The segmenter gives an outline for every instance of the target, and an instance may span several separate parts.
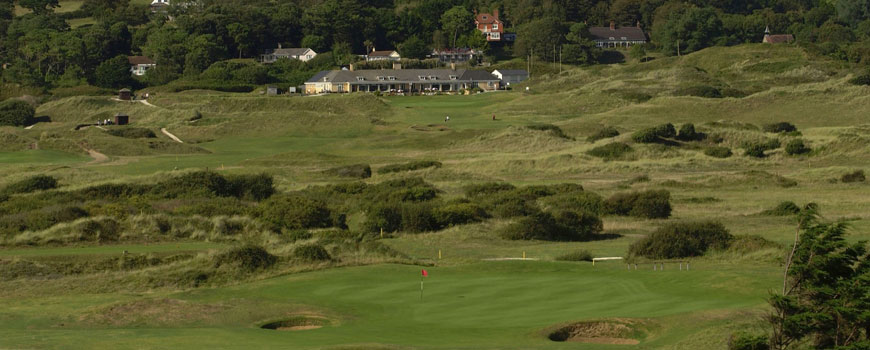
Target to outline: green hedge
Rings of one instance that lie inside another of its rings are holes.
[[[596,147],[591,149],[586,153],[592,156],[602,158],[606,160],[612,160],[621,158],[624,155],[633,151],[632,147],[624,143],[620,142],[611,143]]]
[[[377,170],[378,174],[384,174],[396,172],[410,171],[428,168],[432,167],[439,168],[442,166],[442,163],[436,161],[428,160],[420,160],[422,161],[417,161],[405,163],[387,165]]]

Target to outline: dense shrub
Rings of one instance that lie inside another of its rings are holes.
[[[499,218],[506,218],[529,215],[540,211],[533,199],[528,196],[524,196],[516,192],[510,191],[508,192],[501,192],[488,196],[482,198],[480,204],[484,207],[486,211]]]
[[[335,176],[344,177],[357,178],[362,179],[371,177],[371,167],[367,164],[353,164],[351,165],[341,166],[329,169],[325,171],[327,174]]]
[[[10,99],[0,103],[0,126],[23,126],[32,124],[34,121],[35,108],[25,101],[16,99]]]
[[[209,217],[220,216],[228,216],[243,215],[247,214],[249,208],[242,203],[237,198],[229,197],[219,197],[201,200],[179,206],[172,210],[173,214],[188,216],[197,215]]]
[[[672,209],[670,202],[670,193],[665,190],[648,190],[650,191],[638,192],[618,193],[605,200],[603,204],[603,211],[607,214],[639,217],[644,218],[666,218],[670,217]]]
[[[607,160],[612,160],[620,158],[624,155],[633,151],[632,147],[624,143],[620,142],[611,143],[593,148],[587,152],[587,154]]]
[[[36,175],[28,178],[8,185],[4,188],[3,192],[9,194],[26,193],[30,193],[35,191],[53,189],[58,187],[57,179],[53,177],[45,175]]]
[[[606,126],[599,130],[594,134],[588,137],[587,140],[589,142],[594,142],[602,139],[615,137],[621,134],[619,132],[616,128],[610,126]]]
[[[736,235],[732,241],[729,244],[728,250],[734,252],[742,254],[750,253],[764,249],[775,248],[781,248],[780,244],[766,239],[757,235]]]
[[[543,202],[551,211],[560,210],[582,211],[591,213],[597,215],[603,214],[603,198],[599,195],[595,193],[584,191],[580,192],[575,192],[558,194],[543,200]]]
[[[485,183],[468,185],[464,187],[464,192],[467,197],[473,197],[485,195],[491,195],[498,192],[509,191],[513,190],[517,187],[507,183],[489,182],[490,183]]]
[[[679,131],[676,137],[678,140],[685,141],[697,141],[705,139],[706,135],[702,133],[696,131],[694,125],[691,123],[686,123],[681,126]]]
[[[475,222],[479,222],[485,219],[489,216],[485,210],[476,204],[468,203],[455,203],[453,204],[449,204],[438,207],[433,210],[433,216],[440,227],[446,227],[466,224]]]
[[[205,195],[228,196],[228,188],[226,179],[218,173],[211,171],[197,171],[184,174],[167,180],[154,187],[155,190],[167,197],[171,198],[188,195],[199,196]]]
[[[292,229],[319,228],[330,227],[333,223],[330,211],[323,202],[299,196],[293,196],[283,195],[281,196],[273,196],[267,200],[260,203],[259,208],[259,215],[262,220],[271,224],[276,229]]]
[[[766,132],[773,133],[787,133],[797,131],[797,128],[792,124],[788,122],[780,122],[776,123],[763,125],[762,130]]]
[[[755,145],[750,145],[744,149],[744,155],[750,157],[758,158],[762,158],[766,156],[764,152],[765,152],[766,148],[764,146],[757,144],[753,144]]]
[[[215,267],[227,265],[235,266],[247,271],[253,271],[268,268],[274,265],[277,261],[277,257],[269,253],[262,247],[254,245],[243,245],[245,246],[235,247],[217,255],[214,259]]]
[[[439,168],[442,166],[442,163],[436,161],[426,160],[416,161],[407,163],[397,164],[389,164],[377,170],[378,174],[385,174],[395,172],[410,171],[428,168],[432,167]]]
[[[733,237],[721,223],[712,221],[700,221],[696,222],[690,222],[670,223],[658,229],[648,236],[632,244],[629,248],[629,256],[640,256],[652,259],[669,259],[699,256],[712,249],[724,249],[728,247]]]
[[[226,176],[226,194],[242,199],[260,201],[270,197],[275,193],[272,176],[264,173],[259,174],[243,175],[234,175]]]
[[[366,220],[363,225],[365,230],[369,232],[378,232],[382,230],[385,232],[395,232],[400,230],[402,226],[402,212],[398,205],[388,205],[382,204],[372,207],[366,214]]]
[[[632,141],[639,143],[652,143],[661,142],[663,138],[675,138],[677,135],[675,127],[670,123],[666,123],[650,128],[642,129],[636,132],[632,136]]]
[[[419,232],[434,231],[440,228],[439,224],[433,214],[432,206],[427,203],[409,203],[401,205],[401,229],[405,232]]]
[[[849,173],[843,174],[841,177],[841,182],[846,183],[860,182],[864,182],[866,179],[865,174],[863,170],[856,170],[856,171]]]
[[[319,244],[315,243],[300,245],[293,250],[293,256],[299,259],[312,262],[319,261],[328,261],[332,259],[330,255],[324,247]]]
[[[793,139],[786,144],[785,150],[787,154],[792,155],[797,155],[809,153],[811,149],[805,145],[802,139]]]
[[[705,148],[704,153],[705,155],[718,158],[727,158],[732,156],[732,152],[730,148],[726,147],[718,146],[711,147]]]
[[[850,83],[854,85],[870,85],[870,73],[863,73],[859,75],[857,75],[849,80],[849,84]]]
[[[794,202],[790,201],[784,201],[779,203],[776,207],[763,211],[761,215],[778,216],[785,216],[792,215],[796,214],[800,212],[800,208]]]
[[[722,94],[720,90],[714,87],[705,85],[697,85],[693,86],[690,86],[677,89],[674,94],[676,96],[691,96],[707,98],[721,98]]]
[[[542,131],[546,131],[550,133],[554,136],[567,139],[571,139],[571,137],[567,136],[560,127],[550,124],[535,124],[526,126],[528,129]]]
[[[728,350],[770,350],[769,341],[768,335],[754,335],[746,333],[740,333],[730,336],[728,344]]]
[[[110,135],[118,137],[129,138],[133,139],[140,138],[157,138],[156,134],[151,130],[146,128],[130,127],[119,127],[117,128],[112,128],[107,131]]]
[[[578,250],[555,257],[555,260],[560,261],[592,261],[593,257],[589,251],[585,250]]]
[[[546,212],[538,212],[522,218],[516,222],[504,228],[499,234],[504,238],[514,240],[530,240],[534,239],[554,241],[578,241],[591,240],[595,234],[600,233],[603,228],[602,222],[597,216],[588,213],[563,211],[555,216]]]

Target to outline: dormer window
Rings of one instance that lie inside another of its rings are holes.
[[[488,16],[484,15],[482,17],[483,20],[487,20],[488,18]]]
[[[366,79],[363,77],[357,77],[357,80],[359,81],[363,81]]]
[[[621,40],[627,40],[627,37],[621,37]]]
[[[492,27],[493,30],[498,30],[498,24],[496,23],[494,23]]]
[[[328,82],[328,77],[324,77],[323,80],[324,82]]]
[[[429,80],[437,80],[437,77],[435,76],[429,76]]]
[[[382,81],[386,80],[385,79],[385,77],[383,76],[377,76],[377,80]]]
[[[387,78],[391,81],[395,81],[396,79],[396,77],[394,76],[390,76]]]
[[[609,40],[615,40],[615,37],[609,37]]]
[[[418,79],[421,80],[427,80],[427,77],[423,76],[418,76]]]
[[[456,80],[459,78],[455,75],[450,75],[449,78],[451,80]]]

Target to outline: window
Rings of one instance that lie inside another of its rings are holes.
[[[492,26],[493,31],[494,30],[498,30],[498,24],[496,23],[495,22]]]
[[[621,37],[621,40],[627,40],[627,37],[623,37],[625,36]]]
[[[500,39],[500,33],[496,32],[492,32],[491,34],[490,32],[490,37],[493,39]]]
[[[386,80],[385,79],[385,77],[383,76],[377,76],[377,80],[382,81]]]
[[[615,40],[615,37],[609,37],[609,40]]]
[[[396,77],[394,76],[390,76],[388,77],[390,81],[392,81],[396,80]]]
[[[458,77],[455,75],[450,75],[449,78],[451,80],[457,80]]]
[[[363,81],[366,79],[363,77],[357,77],[357,80],[359,81]]]
[[[484,15],[482,16],[482,20],[487,20],[488,16]]]
[[[429,78],[428,76],[429,80],[437,80],[437,77],[435,76],[429,76]]]
[[[306,55],[306,59],[310,59],[313,57],[310,55]]]
[[[423,76],[418,76],[418,79],[421,80],[427,80],[427,77]]]

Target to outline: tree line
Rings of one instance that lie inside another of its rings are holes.
[[[657,50],[669,55],[688,53],[710,46],[760,42],[768,26],[772,33],[793,33],[799,43],[812,52],[864,65],[870,56],[870,5],[867,0],[558,0],[306,0],[297,1],[227,0],[173,1],[166,11],[152,12],[147,4],[136,4],[126,0],[87,0],[75,11],[57,12],[58,0],[0,0],[0,60],[4,66],[1,82],[48,88],[93,85],[112,88],[133,85],[123,55],[146,55],[158,64],[139,84],[162,85],[175,80],[196,80],[215,63],[237,58],[256,58],[266,50],[282,47],[307,47],[331,54],[310,65],[292,66],[264,80],[271,82],[299,83],[312,71],[349,64],[359,55],[375,49],[397,49],[405,57],[422,59],[434,48],[469,47],[483,50],[491,61],[531,57],[551,61],[558,54],[568,64],[595,64],[601,54],[588,35],[589,26],[607,26],[612,21],[620,26],[641,26],[651,39],[645,50]],[[497,8],[508,32],[518,33],[516,43],[490,43],[474,28],[474,11],[490,13]],[[72,28],[67,20],[78,18],[93,19],[94,23]]]

